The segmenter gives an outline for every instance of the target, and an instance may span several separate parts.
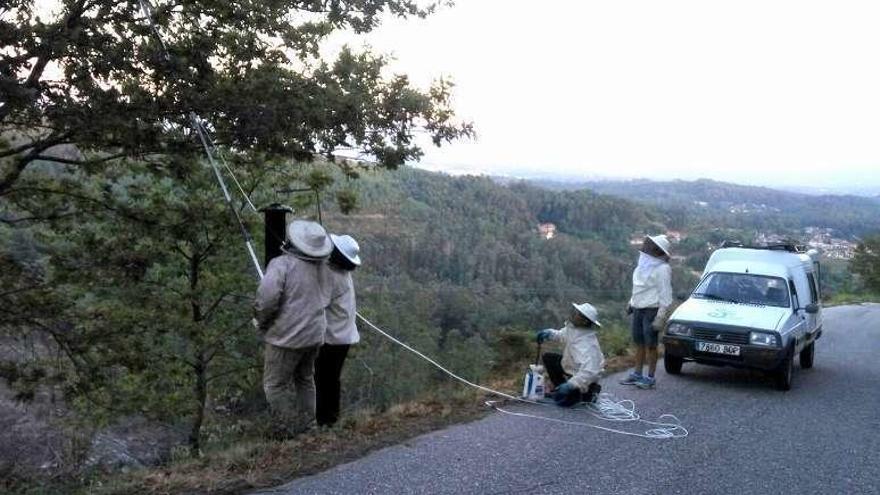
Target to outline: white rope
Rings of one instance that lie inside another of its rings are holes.
[[[485,401],[486,405],[504,414],[574,426],[584,426],[608,432],[650,439],[685,438],[689,433],[681,424],[678,418],[670,414],[663,414],[658,419],[663,421],[651,421],[643,419],[636,413],[634,401],[628,400],[617,400],[610,394],[602,393],[595,403],[587,404],[586,411],[598,419],[613,422],[629,422],[653,426],[644,432],[631,432],[584,422],[567,420],[532,414],[507,410],[499,406],[499,401]],[[358,312],[357,317],[373,330],[389,340],[415,354],[452,378],[472,388],[516,402],[544,406],[549,404],[521,398],[474,383],[450,371],[431,358],[381,329]]]
[[[600,419],[610,421],[629,421],[643,423],[655,426],[643,432],[631,432],[599,425],[577,421],[572,421],[556,418],[506,410],[500,407],[493,401],[486,401],[487,405],[500,412],[511,416],[527,418],[574,426],[584,426],[612,433],[649,439],[661,439],[682,438],[688,436],[688,431],[683,427],[675,416],[668,414],[661,415],[660,419],[669,418],[668,422],[657,422],[640,419],[636,413],[632,419],[609,418],[599,414],[592,414]]]
[[[205,129],[200,118],[195,112],[191,112],[189,116],[193,127],[203,147],[209,163],[221,188],[229,208],[240,228],[247,250],[258,276],[258,278],[262,280],[264,273],[255,251],[250,233],[246,227],[234,205],[226,184],[212,154],[213,145],[209,144]]]

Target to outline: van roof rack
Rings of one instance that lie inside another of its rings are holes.
[[[807,251],[805,246],[796,244],[792,242],[786,242],[761,245],[746,245],[739,241],[731,240],[725,240],[720,247],[723,248],[731,248],[733,247],[747,249],[769,250],[776,251],[782,251],[794,253],[806,253]]]

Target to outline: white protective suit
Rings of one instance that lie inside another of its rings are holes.
[[[658,307],[658,318],[662,320],[667,313],[673,302],[673,294],[671,282],[671,267],[667,262],[640,252],[638,265],[634,270],[632,278],[633,286],[631,298],[629,302],[630,306],[637,309],[651,308]]]
[[[356,299],[352,276],[350,271],[336,269],[329,264],[325,266],[332,284],[332,294],[330,304],[325,311],[327,328],[324,343],[331,345],[349,345],[358,343],[360,338],[356,324]]]
[[[644,253],[639,253],[639,264],[633,272],[633,289],[632,296],[629,301],[629,305],[635,308],[667,308],[672,305],[672,269],[667,262]]]
[[[564,371],[573,376],[567,381],[585,393],[591,383],[596,383],[604,369],[605,360],[599,344],[595,328],[587,328],[575,326],[567,321],[563,328],[556,330],[550,329],[552,334],[548,340],[559,341],[565,343],[561,364]]]

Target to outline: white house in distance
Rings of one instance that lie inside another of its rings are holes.
[[[538,230],[541,236],[546,239],[552,239],[556,234],[556,228],[555,224],[551,223],[542,223],[538,225]]]

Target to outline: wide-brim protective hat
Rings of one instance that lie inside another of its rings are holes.
[[[324,258],[330,255],[333,249],[333,245],[325,229],[319,224],[312,221],[298,220],[294,220],[287,226],[287,236],[292,245],[303,254],[310,257],[319,258]]]
[[[343,256],[355,266],[361,266],[361,259],[359,255],[359,246],[355,239],[348,235],[342,235],[330,234],[330,237],[333,244]]]
[[[671,244],[666,235],[660,234],[662,235],[651,236],[647,236],[648,239],[664,252],[667,256],[671,256]]]
[[[598,312],[596,308],[592,305],[588,303],[584,303],[580,304],[572,303],[572,305],[576,310],[593,323],[598,327],[602,326],[598,319]]]

